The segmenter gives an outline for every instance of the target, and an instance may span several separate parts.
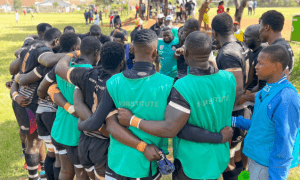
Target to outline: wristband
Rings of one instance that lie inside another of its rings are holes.
[[[71,114],[75,112],[74,106],[67,102],[64,106],[64,108],[67,112]]]
[[[132,126],[138,128],[139,128],[140,121],[143,120],[133,115],[131,118],[130,122],[130,126]]]
[[[16,90],[14,93],[13,91],[12,98],[15,102],[15,98],[20,95],[19,94]]]
[[[180,56],[180,54],[177,54],[175,50],[175,56]]]
[[[143,153],[144,152],[147,145],[148,144],[143,141],[139,141],[141,142],[137,145],[136,149],[141,152]]]
[[[70,53],[66,54],[66,55],[72,58],[74,58],[74,55],[71,53]]]
[[[76,57],[79,57],[81,54],[80,50],[77,50],[76,53]]]

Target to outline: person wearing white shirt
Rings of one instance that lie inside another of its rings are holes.
[[[254,3],[252,0],[251,0],[249,1],[248,2],[248,16],[249,14],[252,15],[252,11]]]
[[[15,17],[16,23],[18,23],[19,17],[19,15],[17,11],[15,13]]]

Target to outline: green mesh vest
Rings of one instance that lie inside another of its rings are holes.
[[[218,133],[226,126],[231,126],[231,115],[235,101],[236,91],[236,82],[232,73],[220,70],[218,73],[210,75],[200,76],[189,74],[175,83],[174,88],[180,93],[190,106],[191,112],[189,118],[188,123],[195,126],[201,127],[211,132]],[[175,158],[179,159],[182,165],[184,172],[189,178],[196,179],[218,179],[220,175],[226,168],[229,162],[230,154],[229,146],[228,142],[223,144],[198,143],[177,138],[176,136],[173,141],[174,154]]]
[[[79,141],[80,132],[78,129],[78,118],[77,118],[70,114],[61,107],[58,107],[58,109],[56,115],[55,121],[54,121],[51,133],[52,138],[59,143],[69,146],[77,146]],[[74,105],[74,101],[73,96],[75,88],[75,86],[60,77],[56,75],[56,82],[57,80],[58,87],[65,98],[71,105]],[[69,67],[81,67],[92,68],[92,65],[88,64],[81,64],[71,65],[73,58],[70,63]]]
[[[147,77],[136,79],[131,79],[127,78],[121,73],[110,78],[106,83],[107,89],[117,108],[126,108],[132,111],[136,116],[145,120],[164,120],[164,115],[167,104],[167,99],[171,91],[173,83],[173,79],[164,75],[157,73]],[[155,161],[150,163],[142,153],[135,149],[120,143],[111,136],[108,157],[108,166],[116,173],[123,176],[133,178],[141,178],[149,176],[150,165],[151,163],[152,175],[155,175],[157,171],[157,162]],[[164,152],[168,152],[168,139],[153,136],[142,131],[134,127],[129,127],[129,130],[136,136],[148,144],[153,144],[162,149]]]

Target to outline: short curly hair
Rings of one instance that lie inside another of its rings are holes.
[[[61,51],[65,52],[69,52],[72,47],[76,45],[77,45],[78,41],[78,35],[77,35],[74,33],[65,33],[67,34],[63,34],[60,38],[59,42],[61,47]]]
[[[271,10],[266,12],[261,16],[261,23],[264,25],[270,25],[270,26],[274,32],[278,32],[282,31],[284,24],[285,19],[282,13],[279,12],[275,10]]]
[[[289,53],[285,47],[280,45],[271,45],[266,47],[260,52],[268,54],[272,62],[278,62],[282,65],[283,71],[288,65],[289,61],[286,60],[289,59]]]
[[[222,13],[217,15],[213,18],[211,26],[212,26],[212,29],[223,37],[227,36],[228,35],[233,34],[233,21],[231,17],[231,16],[226,13]]]
[[[112,70],[116,69],[119,65],[125,58],[125,54],[124,45],[120,43],[116,42],[108,42],[104,44],[101,49],[100,56],[101,61],[100,62],[103,68],[105,69]]]

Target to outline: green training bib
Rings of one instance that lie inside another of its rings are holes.
[[[110,78],[107,82],[107,89],[117,108],[127,108],[138,117],[147,120],[163,120],[165,111],[167,104],[167,99],[170,93],[173,83],[173,79],[164,75],[157,73],[147,77],[136,79],[131,79],[127,78],[121,73]],[[123,176],[133,178],[142,178],[149,177],[150,163],[142,153],[135,149],[125,145],[119,142],[112,137],[111,136],[108,157],[108,166],[116,173]],[[165,152],[168,152],[168,139],[153,136],[142,131],[134,127],[129,127],[129,130],[136,136],[148,144],[153,144],[160,148]],[[157,162],[153,161],[151,164],[152,175],[157,174]]]
[[[176,89],[190,105],[191,112],[189,118],[188,123],[195,126],[201,127],[211,132],[217,133],[226,126],[231,126],[231,114],[233,109],[236,93],[236,82],[232,73],[220,70],[218,73],[212,75],[198,76],[189,74],[176,82],[174,86]],[[175,158],[179,159],[182,165],[184,172],[189,178],[196,179],[218,179],[221,173],[223,173],[229,162],[230,156],[229,143],[218,144],[204,143],[198,143],[177,138],[173,140],[174,154]]]
[[[79,141],[80,132],[78,129],[78,118],[77,118],[70,114],[65,110],[61,107],[58,107],[58,109],[56,115],[55,121],[54,121],[51,133],[52,138],[57,142],[68,146],[77,146]],[[56,79],[58,87],[65,98],[71,105],[74,105],[74,101],[73,96],[75,88],[75,85],[72,84],[67,81],[56,75]],[[81,67],[92,68],[92,65],[88,64],[81,64],[71,65],[73,58],[70,63],[69,67]]]

